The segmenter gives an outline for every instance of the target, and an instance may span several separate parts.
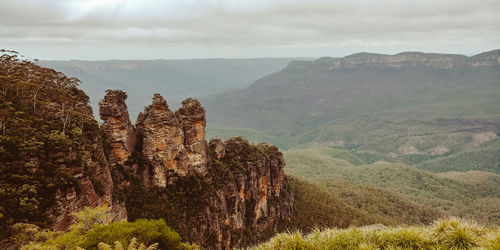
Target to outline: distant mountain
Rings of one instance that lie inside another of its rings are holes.
[[[437,158],[450,156],[456,153],[474,151],[487,146],[500,156],[500,151],[496,142],[500,133],[500,49],[469,57],[460,55],[407,52],[391,55],[360,53],[341,58],[322,58],[312,61],[293,61],[284,69],[260,79],[247,88],[203,98],[202,102],[206,107],[211,130],[208,135],[224,137],[244,130],[252,138],[264,139],[285,149],[311,142],[317,142],[349,150],[368,163],[379,160],[398,161],[413,165]],[[500,172],[500,166],[471,165],[466,168],[454,169],[450,165],[445,171],[455,170],[464,171],[472,169]],[[439,172],[440,161],[422,167]],[[493,154],[488,154],[491,162],[495,162]]]
[[[131,118],[134,122],[137,116],[150,101],[154,93],[160,93],[170,101],[169,106],[180,107],[180,101],[188,97],[197,97],[237,88],[242,88],[249,85],[259,78],[282,69],[293,59],[289,58],[259,58],[255,59],[207,59],[185,60],[120,60],[98,61],[40,61],[39,64],[43,66],[53,68],[70,76],[78,77],[84,83],[80,86],[90,97],[91,103],[94,108],[94,114],[97,114],[97,103],[103,98],[105,89],[122,89],[128,93]]]

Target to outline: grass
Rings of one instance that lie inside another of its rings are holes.
[[[285,233],[279,234],[272,238],[268,241],[251,248],[257,250],[290,249],[309,249],[313,250],[320,249],[499,249],[500,243],[500,227],[485,227],[473,221],[450,217],[437,220],[432,224],[427,226],[400,226],[383,228],[363,227],[358,227],[346,229],[339,229],[335,228],[325,229],[316,229],[312,232],[308,234],[303,234],[299,232]]]

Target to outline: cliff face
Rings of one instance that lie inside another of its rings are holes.
[[[139,116],[134,130],[130,123],[124,102],[126,95],[120,91],[109,91],[100,105],[101,116],[105,122],[102,127],[112,147],[110,161],[113,156],[112,172],[116,174],[119,185],[116,189],[117,196],[126,204],[131,219],[146,217],[163,218],[186,239],[207,247],[226,248],[245,245],[270,236],[279,228],[279,223],[290,219],[293,205],[293,196],[287,188],[283,170],[285,163],[281,154],[276,147],[265,145],[251,145],[243,138],[234,138],[224,142],[218,139],[213,140],[208,144],[205,139],[205,111],[198,101],[193,99],[186,99],[178,111],[172,113],[167,103],[159,94],[155,94],[152,103]]]
[[[87,105],[79,110],[79,114],[85,116],[90,122],[88,126],[82,125],[82,131],[84,134],[84,138],[79,144],[49,155],[47,159],[41,160],[42,162],[54,162],[62,164],[67,164],[75,181],[75,185],[64,189],[57,189],[54,193],[54,198],[52,206],[44,212],[50,223],[51,227],[57,230],[66,230],[72,223],[73,218],[72,213],[80,210],[86,206],[108,206],[111,211],[113,221],[120,221],[127,218],[126,208],[122,203],[113,201],[113,181],[109,165],[105,158],[102,141],[97,123],[93,120],[91,108]],[[110,162],[121,161],[118,154],[115,153],[109,156]],[[112,146],[118,146],[116,142]],[[69,131],[66,136],[70,136]],[[34,175],[38,174],[35,170]]]
[[[359,66],[371,66],[391,68],[414,67],[426,67],[446,69],[451,69],[455,67],[475,67],[498,66],[500,63],[500,50],[497,50],[484,53],[471,57],[461,55],[447,54],[424,53],[420,52],[405,52],[393,55],[386,55],[367,53],[358,53],[343,58],[333,59],[330,69],[351,68]]]
[[[113,202],[114,185],[110,169],[104,153],[100,129],[92,114],[88,96],[77,88],[79,80],[67,77],[60,73],[17,58],[16,54],[10,55],[0,55],[0,127],[2,128],[0,136],[0,212],[0,235],[7,235],[9,225],[20,222],[29,223],[64,231],[72,222],[72,213],[80,210],[85,206],[101,206],[106,205],[111,208],[115,221],[127,218],[125,207]]]

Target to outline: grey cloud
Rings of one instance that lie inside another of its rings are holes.
[[[36,46],[42,44],[45,49],[52,48],[56,54],[65,48],[86,48],[91,52],[91,46],[99,46],[116,50],[117,56],[127,57],[121,53],[126,49],[133,47],[150,51],[144,54],[148,57],[156,52],[157,57],[167,57],[178,54],[171,50],[185,47],[194,51],[186,50],[186,57],[202,57],[223,51],[225,57],[236,57],[251,52],[251,56],[266,56],[269,50],[279,51],[280,56],[297,56],[297,52],[304,53],[299,56],[314,56],[329,53],[337,47],[339,51],[356,50],[402,50],[410,47],[414,50],[454,49],[461,50],[465,53],[490,49],[500,42],[500,15],[500,1],[494,0],[461,1],[457,0],[433,1],[429,0],[409,1],[384,0],[376,1],[365,0],[355,1],[277,1],[273,4],[245,2],[245,7],[238,7],[238,1],[219,1],[211,4],[206,1],[187,2],[176,9],[162,1],[156,1],[157,5],[141,5],[135,8],[119,3],[111,7],[93,10],[87,13],[75,9],[75,1],[3,0],[0,10],[0,47],[13,44],[17,41],[24,47],[33,52]],[[79,57],[74,52],[63,56]],[[238,54],[238,49],[247,52]]]

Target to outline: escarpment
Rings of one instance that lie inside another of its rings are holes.
[[[10,226],[16,223],[28,223],[59,230],[66,230],[73,221],[72,213],[79,211],[86,206],[107,206],[113,214],[113,220],[118,221],[127,218],[125,207],[113,200],[114,185],[109,164],[105,155],[99,125],[93,116],[88,97],[84,92],[77,88],[78,79],[68,77],[51,69],[41,67],[29,61],[21,60],[15,55],[0,55],[0,125],[2,129],[0,136],[0,236],[8,235]],[[102,113],[120,113],[117,111],[107,111]]]
[[[17,223],[28,223],[58,230],[67,230],[73,221],[72,214],[86,207],[107,206],[111,212],[113,221],[130,220],[141,218],[162,218],[187,241],[197,243],[206,248],[219,249],[248,245],[269,237],[291,218],[294,198],[283,172],[285,164],[283,157],[276,147],[263,144],[252,145],[242,138],[234,138],[224,142],[216,139],[208,143],[205,139],[205,110],[196,99],[186,99],[178,111],[171,111],[166,101],[159,94],[155,94],[152,103],[139,116],[135,125],[131,123],[126,103],[127,94],[119,90],[108,90],[103,100],[99,103],[102,126],[94,119],[87,95],[77,87],[79,79],[67,77],[63,74],[8,55],[0,56],[0,153],[0,235],[14,234],[10,227]]]
[[[291,219],[294,199],[283,171],[285,164],[283,157],[276,147],[264,144],[252,145],[242,138],[233,138],[224,142],[219,139],[214,139],[208,143],[205,139],[205,111],[198,101],[193,99],[186,99],[179,110],[172,112],[166,102],[160,94],[155,94],[152,102],[138,117],[135,128],[131,125],[125,103],[126,93],[116,90],[108,91],[104,99],[100,104],[101,117],[104,121],[102,129],[111,148],[110,159],[113,176],[115,180],[115,202],[125,202],[129,219],[146,218],[162,218],[187,240],[212,248],[229,248],[235,246],[243,246],[271,236],[280,228],[280,223]]]

